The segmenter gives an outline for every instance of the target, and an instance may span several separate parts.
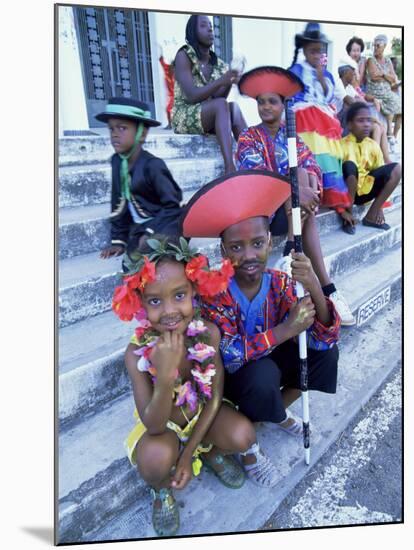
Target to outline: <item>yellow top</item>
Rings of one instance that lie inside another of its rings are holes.
[[[341,139],[343,154],[342,162],[351,161],[356,164],[358,171],[357,195],[367,195],[371,191],[374,181],[374,177],[368,174],[373,170],[385,164],[382,152],[378,144],[372,139],[368,137],[364,138],[361,142],[357,142],[356,137],[351,133]]]

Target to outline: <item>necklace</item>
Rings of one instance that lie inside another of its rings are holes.
[[[174,404],[180,407],[186,403],[193,413],[199,401],[204,402],[212,396],[211,387],[213,378],[216,372],[213,358],[216,353],[215,348],[208,345],[209,339],[208,329],[201,318],[199,311],[196,311],[195,317],[189,324],[186,331],[186,337],[187,358],[193,362],[191,371],[192,379],[182,383],[181,375],[177,372],[173,393]],[[153,329],[149,321],[142,314],[131,342],[140,347],[134,353],[140,357],[137,363],[137,368],[142,372],[149,372],[154,383],[156,379],[156,370],[152,365],[149,358],[152,349],[156,344],[160,336],[158,332]]]

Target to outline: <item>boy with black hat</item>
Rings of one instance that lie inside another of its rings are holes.
[[[126,249],[136,249],[143,236],[158,232],[162,232],[168,235],[178,234],[178,219],[181,212],[180,205],[182,193],[163,160],[142,149],[149,128],[159,126],[160,122],[153,119],[146,103],[131,98],[115,97],[109,100],[104,112],[96,115],[96,119],[107,123],[110,132],[111,142],[115,152],[111,160],[112,167],[111,228],[111,245],[101,252],[101,258],[107,258],[124,253]]]
[[[298,303],[294,283],[286,273],[266,268],[270,248],[269,217],[290,195],[290,186],[287,178],[263,170],[247,170],[206,184],[188,203],[183,219],[183,234],[187,237],[221,237],[222,254],[232,260],[235,275],[225,293],[204,303],[203,311],[219,328],[222,336],[220,348],[226,372],[225,393],[251,421],[271,421],[292,435],[301,435],[302,429],[300,422],[287,410],[288,406],[300,396],[299,353],[294,338],[307,329],[308,353],[309,389],[335,394],[336,389],[340,319],[333,303],[324,295],[310,262],[304,254],[292,252],[292,277],[303,284],[309,294]]]

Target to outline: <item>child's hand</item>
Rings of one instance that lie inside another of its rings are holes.
[[[151,352],[150,357],[151,362],[157,371],[157,380],[167,383],[173,382],[177,378],[179,366],[183,362],[185,353],[184,342],[184,338],[183,334],[173,331],[165,331],[160,337]]]
[[[318,206],[320,201],[320,192],[318,189],[314,189],[310,187],[305,187],[299,186],[299,195],[300,205],[308,214],[313,214],[315,210]]]
[[[292,338],[293,337],[308,329],[313,324],[315,315],[315,307],[310,297],[311,296],[305,296],[291,308],[287,321],[284,323]]]
[[[311,293],[315,286],[319,286],[319,283],[310,261],[305,254],[295,252],[292,249],[291,254],[292,260],[291,264],[292,274],[292,278],[301,283],[302,283],[303,287]]]
[[[124,253],[125,249],[124,246],[120,245],[112,245],[108,247],[101,251],[100,256],[101,258],[105,259],[109,258],[113,256],[118,256]]]
[[[175,489],[183,489],[188,483],[192,478],[192,456],[187,456],[184,452],[180,457],[177,464],[176,469],[172,478],[171,487]]]

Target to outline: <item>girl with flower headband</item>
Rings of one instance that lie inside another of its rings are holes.
[[[222,403],[224,372],[219,350],[220,334],[215,324],[203,320],[196,306],[195,296],[212,297],[226,290],[229,281],[234,272],[230,262],[224,259],[220,270],[209,270],[206,256],[197,254],[182,237],[178,243],[164,237],[148,239],[141,252],[128,256],[123,266],[127,270],[123,285],[114,289],[113,310],[124,321],[137,320],[137,327],[126,352],[126,366],[131,380],[136,407],[137,423],[124,442],[131,464],[137,465],[140,475],[152,487],[153,507],[152,519],[155,531],[159,536],[173,535],[179,529],[179,509],[172,493],[172,489],[184,489],[193,475],[198,475],[203,462],[225,486],[232,488],[240,488],[245,480],[243,468],[230,454],[240,453],[247,472],[257,457],[248,450],[257,447],[255,431],[251,422],[227,403]],[[257,472],[255,481],[264,486],[269,486],[277,480],[275,468],[264,456],[261,462],[261,472]]]

